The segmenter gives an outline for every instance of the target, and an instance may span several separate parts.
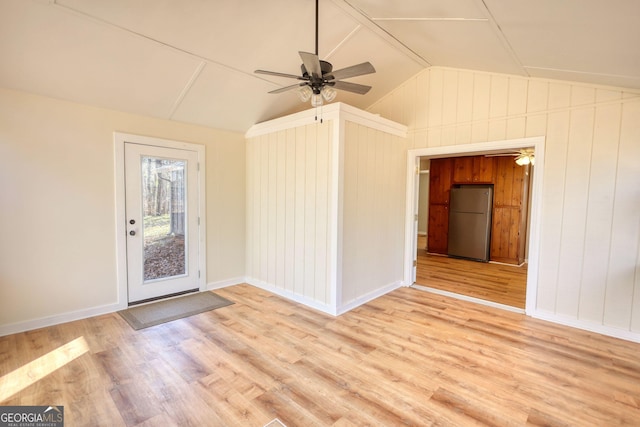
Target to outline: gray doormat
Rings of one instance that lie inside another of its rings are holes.
[[[234,303],[212,292],[200,292],[189,295],[133,307],[118,312],[131,326],[133,329],[137,330],[208,311],[233,304]]]

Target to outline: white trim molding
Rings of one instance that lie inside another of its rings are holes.
[[[206,165],[205,146],[197,144],[118,132],[114,132],[115,177],[116,245],[117,309],[125,309],[128,305],[126,227],[125,196],[126,192],[125,183],[125,143],[131,143],[161,147],[188,150],[197,152],[198,158],[198,215],[199,219],[198,248],[199,257],[198,262],[200,272],[198,281],[199,291],[207,291],[206,274],[207,259],[206,254],[206,181],[205,177]]]
[[[4,325],[0,325],[0,336],[4,336],[51,326],[92,317],[112,313],[127,307],[116,303],[114,304],[109,304],[73,311],[31,320]]]
[[[415,149],[408,151],[407,160],[406,199],[404,274],[404,286],[412,286],[415,280],[413,265],[414,256],[416,252],[416,233],[414,217],[416,199],[415,166],[419,157],[441,158],[468,155],[476,155],[502,151],[533,147],[535,151],[535,170],[544,171],[545,143],[545,136],[478,143]],[[531,191],[531,212],[530,235],[528,243],[529,264],[527,278],[526,301],[525,313],[531,316],[536,312],[537,300],[540,229],[543,180],[544,173],[534,173]]]
[[[352,122],[366,126],[372,129],[379,130],[403,138],[407,138],[407,127],[403,125],[384,118],[376,114],[370,113],[340,102],[336,102],[328,105],[303,111],[287,116],[271,120],[253,125],[245,134],[245,138],[250,138],[297,127],[311,124],[319,120],[343,120]]]

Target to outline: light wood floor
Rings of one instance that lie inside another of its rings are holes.
[[[423,249],[418,249],[417,255],[416,284],[489,301],[522,309],[525,309],[527,276],[527,263],[520,267],[493,263],[486,263],[429,254]],[[424,248],[426,243],[424,235],[418,237],[418,248]]]
[[[640,425],[640,345],[536,320],[514,313],[407,288],[399,289],[339,317],[325,315],[247,285],[239,285],[216,291],[236,304],[140,331],[133,331],[116,313],[0,338],[0,373],[5,379],[12,371],[74,340],[86,340],[88,351],[13,396],[0,401],[1,405],[65,405],[66,426],[262,426],[277,417],[288,426],[517,425],[589,426]],[[33,366],[22,378],[37,378],[38,368]]]

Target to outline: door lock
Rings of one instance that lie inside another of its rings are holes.
[[[132,229],[129,233],[129,235],[134,236],[135,236],[136,232],[133,230]]]

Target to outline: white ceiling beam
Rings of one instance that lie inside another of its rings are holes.
[[[331,0],[334,4],[362,25],[394,48],[398,50],[413,61],[423,67],[431,67],[430,63],[379,26],[363,13],[345,0]]]
[[[530,77],[530,75],[527,70],[523,65],[522,62],[516,53],[511,44],[495,19],[492,13],[487,5],[484,0],[475,0],[479,8],[484,11],[484,12],[488,18],[488,22],[491,28],[498,38],[511,59],[517,66],[521,70],[523,75]]]

